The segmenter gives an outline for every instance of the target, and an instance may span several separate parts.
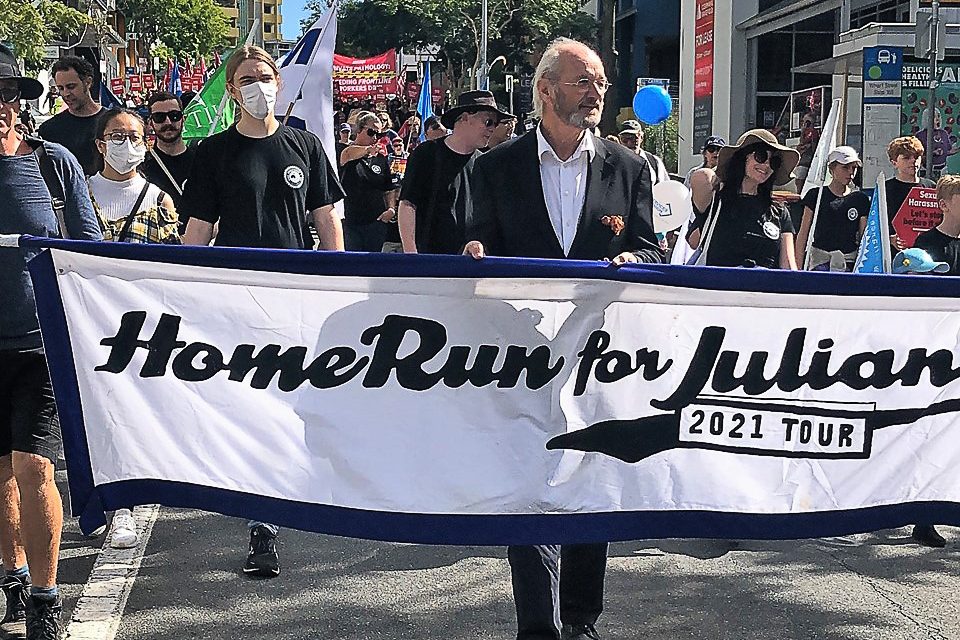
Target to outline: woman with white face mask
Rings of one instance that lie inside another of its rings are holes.
[[[279,69],[268,53],[257,46],[242,46],[227,60],[225,70],[227,91],[238,106],[239,120],[234,126],[205,140],[199,147],[181,202],[184,215],[189,218],[183,241],[188,244],[210,244],[217,224],[216,244],[221,246],[287,249],[312,249],[314,243],[307,223],[313,222],[319,237],[321,250],[343,250],[343,230],[333,205],[343,198],[343,191],[316,135],[281,123],[274,113],[280,87]]]
[[[143,120],[133,111],[121,109],[104,111],[97,124],[95,144],[100,156],[97,160],[101,170],[88,179],[89,189],[105,240],[138,243],[156,243],[179,244],[180,239],[177,227],[177,215],[171,198],[158,187],[148,181],[136,171],[148,153]]]

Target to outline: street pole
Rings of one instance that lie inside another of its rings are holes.
[[[480,65],[478,83],[478,89],[489,90],[487,60],[488,22],[488,5],[487,0],[482,0],[481,32],[479,57],[480,59]]]
[[[929,96],[928,103],[927,137],[925,153],[926,157],[926,176],[928,180],[933,180],[933,152],[932,147],[936,108],[936,90],[938,83],[937,63],[938,51],[940,44],[938,40],[940,0],[933,0],[930,21],[930,41],[931,45],[930,56]]]

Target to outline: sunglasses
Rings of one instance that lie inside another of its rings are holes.
[[[168,118],[172,123],[178,122],[183,119],[183,112],[178,110],[166,112],[158,112],[150,114],[150,117],[153,123],[160,124],[166,122]]]
[[[711,153],[717,153],[719,152],[721,148],[720,146],[715,146],[711,145],[706,147],[705,146],[704,151]]]
[[[19,86],[12,87],[8,87],[0,89],[0,101],[7,103],[12,103],[18,101],[21,96],[21,90]]]
[[[368,137],[374,138],[378,137],[381,135],[381,131],[376,130],[371,128],[368,128],[365,130]]]
[[[763,164],[769,162],[771,169],[778,170],[782,164],[782,157],[774,151],[766,148],[762,148],[752,152],[752,154],[756,162]]]
[[[438,130],[441,128],[441,125],[434,123],[429,128],[429,130],[433,131]]]

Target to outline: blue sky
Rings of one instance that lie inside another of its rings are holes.
[[[282,32],[284,39],[295,40],[299,38],[301,31],[300,22],[306,15],[304,8],[306,0],[283,0],[282,7]]]

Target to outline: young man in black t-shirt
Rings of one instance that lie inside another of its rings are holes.
[[[181,210],[183,189],[192,169],[197,147],[188,147],[183,140],[184,117],[181,100],[171,93],[157,92],[150,96],[148,103],[150,123],[156,135],[156,143],[151,153],[140,167],[140,171],[148,181],[158,186],[170,196],[178,213],[181,234],[184,232],[188,219]]]
[[[344,197],[342,189],[317,137],[309,132],[282,125],[275,116],[274,109],[279,86],[279,69],[271,56],[260,47],[245,45],[236,50],[226,64],[227,91],[240,105],[240,120],[226,131],[212,136],[200,145],[183,198],[183,210],[190,217],[183,244],[206,245],[214,238],[214,224],[220,223],[215,243],[220,246],[286,249],[311,249],[313,242],[307,226],[307,215],[311,216],[318,232],[321,249],[342,251],[344,247],[341,223],[333,205]],[[277,525],[252,520],[248,525],[250,536],[249,551],[243,569],[244,574],[272,577],[280,574],[279,556],[276,549]]]
[[[60,59],[53,64],[51,72],[57,89],[68,109],[56,115],[38,127],[38,135],[45,140],[58,143],[67,148],[77,159],[88,177],[97,172],[97,152],[94,141],[98,116],[103,108],[93,99],[91,91],[94,79],[94,70],[92,65],[83,58],[69,56]]]
[[[469,174],[473,161],[479,154],[478,150],[486,146],[501,116],[507,115],[499,111],[492,93],[480,90],[463,93],[458,99],[458,105],[441,116],[443,126],[453,129],[453,133],[443,138],[422,142],[410,155],[400,193],[399,230],[404,253],[460,254],[465,243],[464,217],[470,204]]]
[[[934,183],[927,179],[918,177],[919,169],[924,152],[923,144],[914,136],[904,136],[894,139],[888,146],[888,157],[895,170],[895,176],[885,181],[885,189],[891,242],[894,248],[894,254],[898,250],[905,248],[896,236],[893,220],[911,190],[918,186],[934,188]]]
[[[934,260],[945,262],[950,266],[949,275],[960,275],[960,176],[954,175],[948,175],[941,178],[937,185],[937,193],[943,215],[943,220],[938,226],[923,233],[917,238],[914,247],[926,250]]]

